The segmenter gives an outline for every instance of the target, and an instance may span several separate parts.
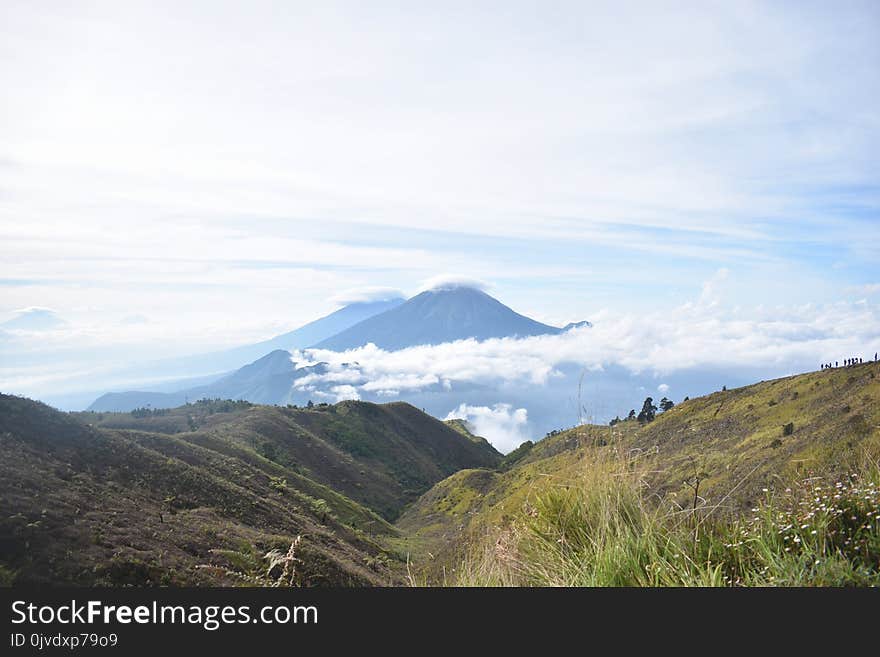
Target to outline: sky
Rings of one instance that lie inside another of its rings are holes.
[[[875,331],[880,283],[880,7],[876,2],[497,2],[491,3],[103,2],[5,2],[0,12],[0,323],[28,306],[51,308],[66,324],[33,346],[54,354],[74,346],[112,353],[146,346],[156,355],[191,352],[268,337],[331,312],[342,298],[368,286],[415,292],[434,276],[448,274],[486,281],[492,294],[524,314],[549,323],[604,319],[618,326],[639,316],[683,318],[673,331],[687,330],[682,310],[711,294],[715,316],[761,324],[767,314],[802,317],[807,326],[839,313],[860,317]]]

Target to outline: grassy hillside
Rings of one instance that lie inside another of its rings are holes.
[[[439,480],[463,468],[472,467],[494,467],[502,456],[484,440],[467,439],[443,423],[404,403],[376,404],[348,401],[333,405],[319,405],[312,408],[260,406],[246,402],[204,401],[175,409],[145,413],[78,413],[81,419],[101,427],[171,433],[194,430],[188,440],[217,449],[219,445],[232,445],[247,452],[255,452],[311,481],[322,484],[370,508],[388,520],[396,518],[400,511]]]
[[[689,516],[734,522],[775,494],[788,494],[806,481],[832,483],[846,480],[850,474],[870,472],[880,457],[880,365],[872,363],[857,367],[816,372],[716,393],[683,403],[644,426],[633,420],[610,427],[582,426],[552,436],[509,456],[498,470],[465,470],[437,484],[405,512],[397,524],[410,538],[414,559],[430,579],[450,572],[479,544],[500,545],[534,517],[538,506],[556,494],[576,494],[605,486],[610,481],[628,481],[650,509],[677,517]]]
[[[348,403],[309,410],[262,407],[236,402],[207,402],[159,413],[67,415],[30,400],[0,394],[0,509],[0,581],[96,584],[206,584],[265,583],[266,553],[276,550],[282,557],[295,542],[296,583],[307,585],[372,585],[399,582],[407,554],[395,550],[399,532],[379,514],[390,517],[429,486],[460,467],[498,463],[500,457],[410,406]]]

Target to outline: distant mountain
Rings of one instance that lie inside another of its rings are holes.
[[[16,311],[15,317],[0,324],[0,329],[6,330],[35,331],[33,332],[54,330],[65,326],[66,322],[54,311],[47,308],[31,307]]]
[[[288,350],[306,348],[375,315],[383,313],[404,303],[404,298],[395,297],[390,299],[351,303],[332,313],[294,330],[260,342],[239,347],[202,354],[158,361],[143,368],[143,372],[152,376],[190,376],[202,374],[229,372],[279,349]]]
[[[345,329],[336,335],[318,342],[314,347],[339,351],[354,348],[371,342],[384,349],[395,350],[422,344],[436,344],[467,338],[482,340],[499,337],[520,337],[558,334],[575,327],[589,326],[589,322],[582,322],[561,328],[546,325],[519,314],[482,291],[469,287],[457,287],[425,291],[405,302],[394,300],[383,302],[391,308]],[[249,364],[206,385],[193,386],[173,392],[148,390],[103,394],[87,408],[93,411],[128,411],[140,407],[167,408],[204,398],[241,399],[264,404],[303,404],[310,400],[337,399],[328,390],[295,388],[294,382],[310,373],[324,374],[325,364],[297,368],[287,350],[276,349]],[[437,405],[457,405],[464,394],[464,401],[475,401],[474,392],[459,384],[455,391],[443,391],[438,383],[436,390],[426,391],[433,396],[440,395]],[[428,403],[419,395],[401,398],[424,407]],[[279,337],[260,345],[285,344],[286,336]],[[356,314],[349,312],[342,315],[345,322]],[[369,304],[371,311],[377,309],[377,304]],[[299,333],[296,339],[301,340],[304,334]],[[481,404],[490,401],[481,397]],[[382,398],[367,397],[378,401]]]
[[[522,337],[560,333],[566,330],[541,323],[519,314],[484,292],[471,287],[459,286],[425,291],[392,309],[367,319],[315,344],[314,348],[343,351],[372,343],[385,350],[396,350],[419,345],[438,344],[469,338],[480,340],[505,337]]]
[[[170,408],[201,399],[242,399],[257,403],[277,404],[288,396],[292,382],[296,376],[303,376],[313,369],[303,369],[297,374],[289,352],[277,349],[257,360],[209,384],[188,388],[174,392],[133,391],[104,394],[89,406],[87,410],[125,412],[137,408]]]

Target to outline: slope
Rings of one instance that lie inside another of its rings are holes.
[[[699,478],[699,507],[715,509],[716,515],[736,515],[751,508],[771,491],[784,489],[805,478],[822,478],[830,483],[880,460],[880,363],[871,363],[860,366],[814,372],[716,393],[682,403],[644,426],[631,420],[612,427],[581,426],[524,447],[512,464],[506,460],[498,470],[462,470],[434,486],[403,514],[396,525],[411,538],[411,549],[424,566],[434,554],[437,564],[450,566],[476,537],[490,535],[520,518],[533,501],[551,489],[585,486],[590,470],[600,463],[622,464],[641,473],[647,495],[672,509],[691,506],[694,496],[693,483]]]
[[[64,414],[34,401],[5,395],[0,397],[0,444],[5,454],[0,466],[0,556],[0,581],[92,584],[233,584],[259,577],[265,569],[261,556],[273,548],[285,552],[297,536],[303,537],[296,556],[303,561],[297,575],[304,585],[355,585],[391,583],[401,576],[406,554],[396,551],[397,532],[377,511],[391,518],[409,501],[455,469],[496,463],[501,458],[413,408],[399,403],[386,408],[362,403],[320,407],[314,410],[256,406],[246,402],[209,401],[170,410],[142,411],[135,414],[96,413]]]

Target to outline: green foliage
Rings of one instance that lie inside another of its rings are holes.
[[[458,583],[468,585],[591,586],[749,586],[880,585],[880,489],[875,481],[863,481],[855,476],[827,487],[815,485],[812,479],[776,498],[769,495],[747,519],[718,520],[706,514],[665,511],[645,500],[638,478],[597,465],[582,486],[566,489],[550,489],[526,506],[518,523],[485,549],[469,556],[461,565]]]
[[[656,418],[657,406],[653,404],[653,400],[651,397],[647,397],[644,402],[641,410],[637,417],[639,423],[643,424],[651,422]]]
[[[285,478],[277,476],[269,476],[269,486],[273,489],[277,491],[282,494],[288,489],[287,481]]]

